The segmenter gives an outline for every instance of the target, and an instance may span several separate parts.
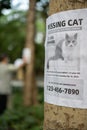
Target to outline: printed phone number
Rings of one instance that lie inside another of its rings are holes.
[[[54,91],[60,94],[64,94],[73,95],[79,95],[79,89],[74,89],[68,88],[64,88],[51,86],[47,86],[47,90],[50,91]]]

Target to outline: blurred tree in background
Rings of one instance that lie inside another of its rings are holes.
[[[27,64],[25,68],[26,68],[25,75],[25,79],[24,94],[24,105],[27,106],[36,105],[38,101],[37,98],[37,89],[36,85],[35,70],[35,40],[34,42],[35,34],[35,30],[36,32],[35,25],[35,15],[36,13],[35,8],[36,4],[36,0],[29,0],[29,6],[27,20],[27,30],[26,39],[25,48],[28,48],[30,52],[30,57],[29,64]]]
[[[35,56],[35,48],[36,50],[35,45],[35,40],[34,42],[36,29],[35,27],[35,23],[36,17],[35,18],[36,14],[36,11],[35,6],[36,8],[36,3],[37,1],[35,0],[31,1],[33,0],[29,0],[29,7],[27,19],[27,30],[26,41],[25,48],[28,48],[29,49],[31,53],[30,55],[30,59],[29,64],[26,65],[25,77],[25,81],[24,94],[24,102],[25,106],[36,105],[38,101],[37,98],[37,89],[36,84],[35,73],[35,69],[34,71],[35,67],[35,58],[37,62],[37,60]],[[42,50],[37,50],[40,51]],[[41,67],[41,64],[40,65]]]

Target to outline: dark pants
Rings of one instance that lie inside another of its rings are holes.
[[[7,97],[9,96],[0,94],[0,115],[3,114],[6,109],[7,105]]]

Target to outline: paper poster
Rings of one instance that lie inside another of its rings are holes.
[[[76,10],[73,10],[57,13],[48,17],[46,24],[46,32],[45,51],[45,79],[44,83],[45,97],[45,102],[56,105],[61,106],[77,108],[81,108],[83,109],[87,108],[87,9],[80,9]]]
[[[15,60],[14,63],[15,67],[19,68],[23,63],[23,60],[20,58],[19,58]]]
[[[31,50],[28,48],[24,48],[23,51],[22,57],[26,59],[27,63],[29,63],[31,59]]]

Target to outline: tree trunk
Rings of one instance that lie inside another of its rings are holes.
[[[65,107],[58,106],[50,104],[45,102],[44,109],[45,107],[44,112],[45,117],[44,122],[44,130],[87,130],[87,109],[80,109]],[[76,9],[86,8],[87,6],[87,1],[85,0],[50,0],[49,11],[49,15],[51,15],[58,12],[63,11],[69,10]]]
[[[24,95],[24,104],[27,106],[34,104],[38,103],[37,102],[37,91],[35,77],[34,70],[35,54],[35,47],[34,43],[35,31],[35,12],[36,0],[30,0],[29,3],[30,8],[29,6],[29,8],[27,22],[27,32],[26,43],[25,48],[29,48],[31,52],[30,60],[29,64],[26,65],[25,80]]]

